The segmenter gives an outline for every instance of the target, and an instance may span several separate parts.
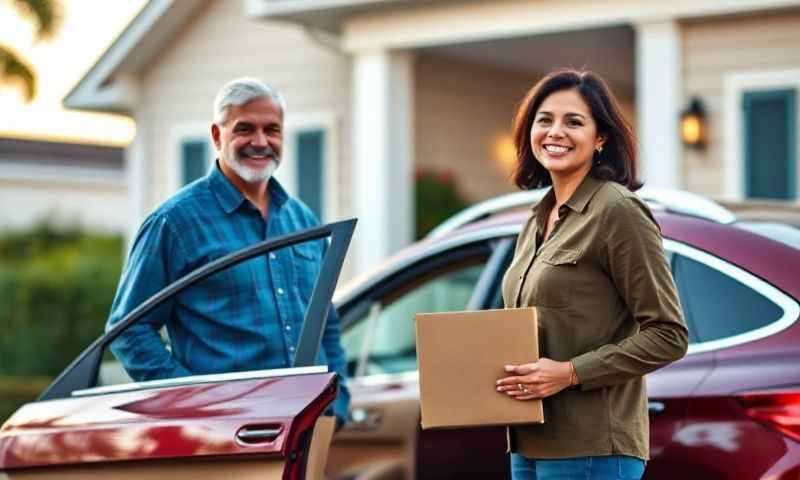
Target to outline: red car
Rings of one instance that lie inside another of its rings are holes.
[[[799,479],[800,474],[800,294],[800,231],[788,226],[737,222],[731,213],[704,199],[683,192],[643,191],[662,226],[665,247],[690,328],[691,346],[686,358],[648,376],[651,418],[651,456],[645,476],[652,479]],[[302,478],[317,418],[334,396],[336,378],[307,360],[295,361],[301,369],[244,373],[110,386],[114,363],[102,360],[103,350],[118,332],[112,330],[92,345],[45,393],[41,401],[24,406],[0,429],[0,470],[13,479],[18,472],[49,474],[54,478],[133,475],[158,477],[160,466],[195,480],[216,475]],[[446,222],[426,239],[406,249],[369,274],[360,277],[338,292],[335,301],[341,317],[353,399],[350,423],[334,437],[328,460],[327,478],[349,479],[508,478],[508,461],[503,428],[420,431],[413,313],[502,307],[499,282],[513,252],[514,241],[529,211],[496,213],[536,202],[541,192],[524,192],[482,203]],[[327,230],[334,237],[306,321],[308,351],[313,354],[323,316],[350,234]],[[292,236],[281,245],[312,237],[307,232]],[[247,249],[251,257],[279,247],[270,242],[257,253]],[[177,285],[162,291],[162,299],[175,292]],[[125,325],[146,313],[135,311]]]
[[[735,216],[716,204],[690,193],[650,189],[643,192],[662,227],[665,247],[689,325],[691,346],[686,358],[648,376],[651,435],[651,455],[645,479],[800,479],[800,270],[800,230],[784,225],[735,222]],[[467,210],[439,227],[428,238],[404,250],[374,272],[340,290],[336,300],[343,323],[343,339],[350,363],[350,388],[353,395],[352,422],[333,440],[328,471],[336,478],[413,478],[424,479],[507,478],[509,474],[503,428],[420,432],[413,313],[502,307],[499,284],[513,253],[516,236],[541,192],[524,192],[495,199]],[[519,206],[523,211],[494,214]]]

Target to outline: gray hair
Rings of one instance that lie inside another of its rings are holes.
[[[252,77],[243,77],[231,81],[227,83],[220,89],[215,98],[214,103],[214,122],[220,125],[224,123],[227,119],[229,107],[242,105],[258,98],[266,98],[276,103],[280,108],[282,113],[285,114],[286,104],[284,97],[277,89],[259,79]]]

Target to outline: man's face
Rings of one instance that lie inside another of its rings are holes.
[[[283,116],[280,106],[275,102],[266,98],[258,98],[242,105],[229,107],[226,121],[222,125],[212,124],[212,136],[224,171],[231,170],[246,183],[260,183],[268,180],[281,161],[283,134]]]

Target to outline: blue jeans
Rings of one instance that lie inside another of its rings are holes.
[[[627,456],[600,456],[559,459],[530,459],[519,454],[511,454],[511,460],[512,480],[640,480],[644,472],[645,462],[638,458]]]

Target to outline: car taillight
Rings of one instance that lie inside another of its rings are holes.
[[[795,440],[800,442],[800,391],[793,390],[791,391],[778,391],[750,392],[738,395],[747,415],[756,420],[778,430],[782,433]]]

